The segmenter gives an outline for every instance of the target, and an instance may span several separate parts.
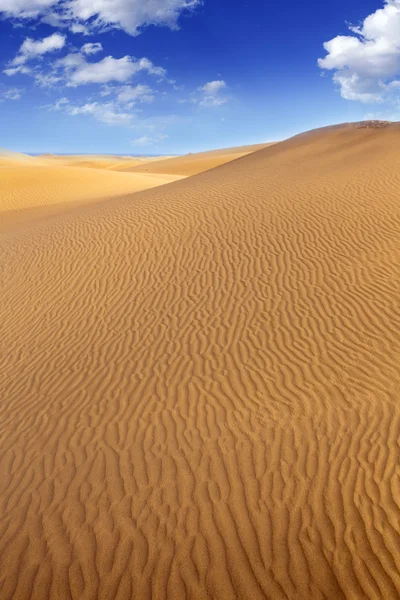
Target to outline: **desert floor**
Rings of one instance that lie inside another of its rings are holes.
[[[0,166],[1,220],[12,212],[26,215],[5,225],[0,238],[0,600],[230,600],[399,599],[400,590],[400,125],[368,127],[352,124],[319,130],[267,147],[218,166],[213,157],[171,159],[147,164],[145,175],[193,176],[133,194],[124,185],[131,173],[63,165]],[[32,169],[60,169],[54,181],[40,175],[40,194],[30,196]],[[65,169],[83,169],[68,193],[59,182]],[[57,195],[57,210],[30,218],[33,209]],[[26,168],[27,185],[21,192],[15,168]],[[80,206],[70,203],[85,190]],[[86,194],[95,189],[99,201]]]

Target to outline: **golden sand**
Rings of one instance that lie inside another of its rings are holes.
[[[69,155],[65,156],[57,155],[42,155],[37,158],[48,165],[69,166],[113,170],[142,166],[147,163],[161,160],[157,157],[138,157],[126,156],[124,157],[112,155]],[[164,160],[172,157],[163,157]]]
[[[16,224],[29,223],[46,215],[58,213],[71,207],[84,204],[104,198],[116,197],[136,192],[175,181],[182,177],[174,175],[162,175],[122,173],[90,168],[52,165],[44,165],[42,161],[24,163],[13,160],[7,164],[0,165],[0,231],[7,230]]]
[[[294,138],[199,175],[152,190],[75,209],[0,236],[0,592],[1,600],[51,599],[96,600],[224,600],[397,599],[400,595],[400,441],[400,176],[400,129],[394,125],[379,129],[346,125]]]
[[[184,155],[160,160],[154,160],[150,162],[132,166],[128,164],[118,168],[118,170],[164,174],[173,174],[185,176],[194,175],[217,167],[274,144],[259,144],[257,145],[245,146]]]

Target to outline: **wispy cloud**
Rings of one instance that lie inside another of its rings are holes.
[[[168,139],[168,135],[164,134],[157,134],[159,135],[149,136],[145,135],[132,140],[132,144],[135,146],[146,147],[153,147],[158,145],[164,140]]]
[[[3,100],[18,100],[21,98],[22,94],[22,90],[18,88],[10,88],[3,91],[0,90],[0,99]]]
[[[140,84],[136,85],[138,86],[124,86],[118,89],[117,98],[120,103],[126,104],[130,104],[138,102],[143,103],[149,103],[153,101],[155,97],[152,89],[148,85]]]
[[[132,113],[124,111],[119,105],[114,102],[101,103],[96,101],[78,105],[70,102],[69,99],[64,97],[59,99],[53,105],[47,105],[43,107],[49,110],[62,111],[71,116],[85,115],[90,116],[102,123],[110,125],[116,125],[129,126],[133,123],[134,116]]]
[[[36,40],[27,37],[22,44],[15,58],[10,61],[5,71],[4,72],[8,75],[14,75],[18,73],[27,74],[31,71],[30,67],[26,66],[26,63],[42,57],[46,54],[61,50],[66,45],[66,36],[56,33],[42,39]]]

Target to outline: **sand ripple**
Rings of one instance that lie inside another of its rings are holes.
[[[280,144],[193,178],[123,199],[93,205],[0,238],[0,292],[0,599],[211,599],[397,599],[400,594],[399,480],[400,388],[400,178],[398,168],[398,132],[344,129]]]

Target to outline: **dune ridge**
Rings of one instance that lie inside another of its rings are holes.
[[[142,165],[161,159],[158,157],[141,157],[127,156],[105,155],[69,155],[65,156],[61,155],[41,155],[37,157],[39,161],[44,162],[49,165],[79,167],[100,169],[115,170]],[[172,158],[167,156],[164,159]]]
[[[162,174],[173,174],[185,176],[191,176],[215,168],[264,148],[276,144],[274,143],[267,143],[229,148],[197,153],[191,153],[180,156],[158,159],[145,164],[135,165],[124,165],[116,170],[136,172],[144,172]]]
[[[394,599],[400,596],[400,460],[400,302],[399,131],[395,128],[373,129],[347,125],[289,140],[171,185],[76,209],[21,230],[0,235],[0,474],[0,593],[2,600],[49,599],[263,599]]]
[[[5,231],[16,225],[29,224],[38,219],[67,210],[73,206],[83,205],[104,198],[114,197],[136,192],[168,183],[178,180],[180,176],[172,175],[140,174],[122,173],[90,168],[67,166],[49,166],[40,162],[26,165],[13,160],[11,165],[2,165],[0,173],[0,232]]]

